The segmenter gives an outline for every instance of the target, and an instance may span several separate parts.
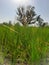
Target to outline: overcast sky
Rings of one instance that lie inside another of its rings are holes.
[[[0,22],[4,21],[13,20],[14,21],[16,13],[16,8],[21,5],[28,6],[26,5],[31,5],[35,6],[35,10],[37,14],[37,15],[41,15],[41,18],[43,18],[45,22],[46,20],[48,23],[49,19],[49,0],[0,0]]]

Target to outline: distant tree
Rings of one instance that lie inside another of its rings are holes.
[[[19,7],[17,8],[17,12],[16,13],[18,17],[17,18],[18,22],[19,20],[23,25],[30,24],[34,24],[35,22],[36,21],[30,22],[35,19],[34,18],[36,15],[34,9],[36,8],[32,6],[27,6],[26,10],[24,7]]]
[[[11,20],[10,22],[9,20],[9,26],[13,25],[12,24]]]
[[[35,24],[37,20],[38,23],[39,28],[40,27],[43,27],[48,24],[44,22],[44,20],[39,16],[41,15],[36,16],[35,9],[34,11],[35,7],[29,5],[29,7],[28,5],[25,9],[22,5],[22,7],[18,7],[16,12],[17,16],[17,20],[21,22],[23,25],[34,24]]]
[[[48,26],[48,23],[47,22],[43,22],[45,21],[39,16],[41,15],[37,16],[37,20],[39,27],[43,27]]]
[[[3,22],[3,25],[8,25],[8,23],[7,22]]]
[[[12,26],[12,24],[10,20],[8,24],[8,22],[3,22],[3,25]]]
[[[44,22],[42,26],[43,27],[48,26],[48,23],[46,22]]]
[[[41,15],[37,16],[37,19],[39,27],[43,26],[43,22],[44,20],[39,16]]]
[[[14,27],[15,26],[20,26],[19,22],[15,23]]]

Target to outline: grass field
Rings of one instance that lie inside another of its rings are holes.
[[[18,58],[20,61],[25,63],[26,61],[26,64],[31,64],[29,65],[37,63],[35,64],[38,65],[39,64],[41,59],[45,57],[46,57],[47,54],[49,50],[49,27],[38,27],[40,28],[33,27],[21,26],[17,25],[13,26],[9,26],[5,25],[7,26],[1,25],[0,26],[0,51],[3,55],[3,58],[1,61],[0,59],[0,64],[1,62],[2,61],[3,64],[3,59],[4,59],[6,59],[4,58],[10,59],[10,60],[12,64],[11,65],[13,64],[14,65],[14,63],[17,63]]]

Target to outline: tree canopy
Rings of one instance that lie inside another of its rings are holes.
[[[24,25],[34,23],[36,22],[30,22],[35,19],[34,18],[36,15],[35,10],[34,12],[35,7],[29,6],[28,5],[26,9],[23,7],[18,7],[17,10],[16,14],[18,15],[17,20],[19,21]]]
[[[44,26],[47,24],[42,22],[44,21],[40,16],[39,14],[38,17],[35,11],[35,7],[33,6],[29,6],[31,5],[27,6],[26,8],[22,6],[17,8],[16,15],[17,13],[17,20],[21,22],[23,25],[34,24],[35,24],[37,20],[38,24],[38,26],[41,26],[39,27]]]

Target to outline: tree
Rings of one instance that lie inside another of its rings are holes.
[[[9,24],[10,27],[12,24],[12,22],[10,20],[8,24]]]
[[[43,27],[48,26],[48,22],[44,22],[42,26]]]
[[[40,27],[43,27],[48,24],[44,22],[44,20],[39,16],[41,15],[36,16],[35,9],[34,11],[35,7],[29,5],[29,7],[28,5],[25,9],[22,5],[22,7],[18,7],[17,10],[16,15],[17,13],[17,20],[21,22],[23,25],[34,24],[35,24],[37,20],[38,23],[39,28]]]
[[[17,13],[17,20],[21,22],[23,25],[30,24],[34,24],[35,22],[34,20],[32,23],[32,20],[36,19],[34,18],[36,15],[34,9],[36,8],[32,6],[27,6],[26,10],[24,7],[18,7],[17,10],[16,15]]]
[[[39,27],[43,26],[43,22],[44,20],[39,16],[41,15],[37,16],[37,19]]]
[[[26,12],[27,22],[28,24],[32,24],[33,23],[34,24],[36,22],[30,22],[35,19],[34,16],[36,15],[34,10],[35,8],[36,7],[28,6]]]
[[[12,24],[10,20],[9,21],[9,25],[11,25]]]
[[[48,26],[48,23],[47,22],[43,22],[45,21],[39,16],[41,15],[37,16],[37,19],[39,27],[43,27]]]
[[[8,23],[7,22],[3,22],[3,25],[8,25]]]

